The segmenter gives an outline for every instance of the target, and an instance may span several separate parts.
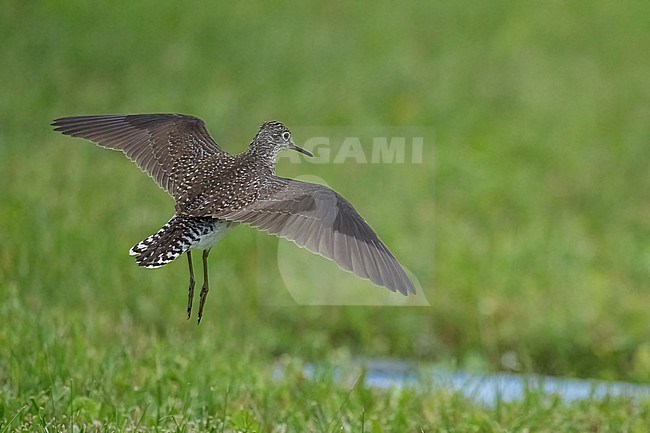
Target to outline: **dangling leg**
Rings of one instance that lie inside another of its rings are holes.
[[[187,313],[187,317],[189,321],[191,314],[193,300],[195,282],[193,268],[191,255],[191,251],[189,249],[187,252],[190,279],[189,281],[188,298]]]
[[[200,300],[198,316],[198,323],[200,323],[203,314],[203,310],[209,288],[208,277],[208,269],[207,260],[210,250],[211,249],[203,250],[203,284],[202,289],[200,295]]]

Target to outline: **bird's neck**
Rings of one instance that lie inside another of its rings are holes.
[[[256,166],[267,171],[271,174],[275,174],[275,170],[277,154],[271,147],[258,145],[254,140],[250,145],[249,149],[244,153],[249,161]]]

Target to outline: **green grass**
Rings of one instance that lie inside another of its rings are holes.
[[[0,17],[0,183],[0,431],[72,431],[74,425],[86,431],[648,431],[650,403],[611,399],[568,403],[531,394],[524,401],[483,408],[451,392],[416,390],[378,391],[364,387],[360,381],[308,380],[300,374],[305,364],[343,365],[356,357],[395,357],[483,371],[514,371],[650,383],[650,199],[650,85],[646,2],[556,2],[525,6],[515,2],[391,2],[226,4],[138,1],[114,5],[68,1],[8,1]],[[277,240],[242,227],[234,231],[211,253],[211,291],[202,325],[184,319],[186,264],[181,260],[155,272],[137,268],[126,253],[129,247],[154,231],[171,215],[172,201],[121,155],[52,133],[48,123],[56,116],[118,112],[182,112],[203,117],[215,138],[230,152],[242,151],[261,121],[276,118],[299,130],[347,125],[351,134],[369,125],[421,125],[436,130],[425,142],[423,164],[280,164],[282,176],[317,175],[352,201],[400,259],[418,277],[431,307],[269,306],[266,289],[283,287],[276,263]],[[288,371],[281,379],[273,375],[279,365]]]

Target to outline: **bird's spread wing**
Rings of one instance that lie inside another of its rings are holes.
[[[302,247],[335,261],[341,268],[350,271],[363,278],[369,279],[376,284],[404,294],[415,293],[414,285],[393,255],[349,202],[334,191],[325,186],[281,178],[274,178],[274,182],[265,190],[255,202],[236,210],[225,210],[217,212],[213,217],[244,223],[292,241]]]
[[[88,139],[103,147],[121,151],[154,179],[157,184],[175,198],[179,193],[179,188],[185,173],[192,172],[197,163],[207,156],[224,153],[209,134],[203,121],[195,117],[175,114],[147,114],[143,115],[110,115],[65,117],[54,120],[52,124],[56,130],[66,135]]]

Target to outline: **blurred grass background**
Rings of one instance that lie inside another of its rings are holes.
[[[532,5],[509,1],[410,2],[234,3],[31,1],[6,1],[0,16],[0,182],[0,380],[9,396],[86,372],[102,376],[118,370],[127,384],[140,374],[111,364],[126,353],[134,360],[151,349],[190,369],[193,347],[201,348],[200,360],[218,360],[231,367],[239,355],[271,361],[286,353],[309,361],[354,356],[392,357],[437,362],[478,370],[504,370],[649,382],[650,378],[650,121],[650,39],[647,2],[547,2]],[[52,133],[49,122],[67,114],[178,112],[203,117],[216,140],[229,152],[241,152],[263,120],[278,119],[291,126],[419,125],[435,127],[421,165],[280,164],[281,176],[317,175],[355,204],[400,259],[418,277],[432,305],[425,308],[303,307],[262,307],[258,294],[259,260],[277,251],[274,238],[241,228],[231,233],[211,254],[212,288],[201,327],[184,320],[187,276],[184,260],[154,272],[137,268],[126,253],[130,246],[156,230],[172,213],[172,201],[122,155]]]

